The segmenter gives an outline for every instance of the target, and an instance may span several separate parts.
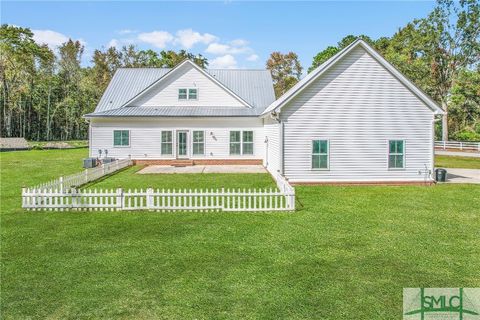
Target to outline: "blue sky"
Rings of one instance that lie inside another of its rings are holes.
[[[334,45],[344,36],[350,34],[366,34],[373,38],[392,35],[396,30],[415,18],[425,17],[434,6],[434,2],[426,1],[383,2],[379,1],[369,2],[238,2],[234,1],[218,2],[132,2],[128,1],[76,2],[42,2],[11,2],[1,1],[1,22],[27,27],[34,30],[36,41],[46,43],[54,47],[69,37],[80,40],[86,45],[84,64],[88,65],[94,49],[111,45],[119,46],[132,43],[142,48],[179,50],[183,48],[194,53],[202,53],[208,58],[212,67],[264,68],[265,62],[271,51],[293,51],[298,54],[305,69],[309,67],[314,55],[329,45]]]

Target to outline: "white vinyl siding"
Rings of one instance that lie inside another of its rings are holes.
[[[128,130],[114,130],[113,133],[113,143],[114,147],[127,147],[130,145],[129,132]]]
[[[423,102],[401,83],[362,48],[355,48],[327,72],[313,82],[282,108],[280,116],[284,126],[284,174],[291,182],[333,182],[418,181],[423,181],[425,168],[432,170],[433,158],[433,113]],[[317,137],[330,141],[329,151],[330,157],[329,170],[311,170],[311,140]],[[405,140],[405,166],[403,170],[388,170],[388,140]]]
[[[266,150],[265,154],[264,165],[270,172],[275,173],[280,171],[280,125],[275,119],[266,118],[264,120],[265,140]]]
[[[169,76],[151,88],[141,97],[131,102],[131,106],[153,107],[166,106],[195,106],[206,107],[210,106],[215,107],[246,107],[243,103],[212,80],[188,64],[186,64]],[[179,99],[179,89],[186,89],[186,99]],[[193,100],[194,91],[187,89],[197,89],[196,98]],[[189,94],[192,98],[189,99]]]
[[[176,154],[175,146],[176,140],[176,130],[189,130],[189,154],[198,159],[264,159],[264,135],[262,120],[257,118],[221,118],[179,118],[163,119],[147,118],[133,119],[129,118],[117,119],[92,119],[91,124],[91,133],[90,156],[97,156],[99,149],[107,149],[109,157],[124,158],[130,156],[134,159],[174,159]],[[250,155],[230,155],[229,145],[230,139],[230,131],[253,131],[253,142],[254,153]],[[114,130],[119,128],[127,128],[130,132],[130,148],[114,148],[112,138]],[[173,155],[161,154],[161,145],[162,131],[173,131]],[[193,131],[204,131],[204,155],[193,155]]]

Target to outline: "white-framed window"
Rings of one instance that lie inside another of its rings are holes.
[[[114,147],[128,147],[130,146],[129,131],[130,130],[114,130],[113,133],[113,143]]]
[[[192,141],[193,155],[204,155],[205,153],[205,136],[204,131],[193,131],[192,134]]]
[[[189,88],[188,91],[188,100],[197,100],[198,98],[198,89],[196,88]]]
[[[185,88],[179,88],[178,91],[178,100],[187,100],[187,89]]]
[[[253,155],[254,151],[253,144],[253,131],[243,131],[242,134],[242,154],[247,155]]]
[[[198,88],[179,88],[178,91],[178,100],[198,100]]]
[[[253,131],[230,131],[230,155],[254,155],[254,150]]]
[[[405,141],[403,140],[389,140],[388,159],[388,168],[391,169],[404,169],[405,167]]]
[[[173,136],[172,131],[161,131],[161,154],[164,155],[172,155],[173,153]]]
[[[328,170],[329,168],[329,141],[327,140],[312,140],[312,151],[311,155],[312,161],[312,169],[321,170]]]

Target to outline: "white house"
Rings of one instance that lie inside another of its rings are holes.
[[[362,40],[357,40],[309,74],[279,99],[275,101],[271,75],[267,70],[204,70],[187,60],[172,69],[118,69],[94,112],[85,116],[90,122],[90,156],[94,157],[107,151],[109,157],[121,158],[130,157],[138,163],[183,165],[206,164],[262,164],[271,172],[279,172],[293,183],[337,183],[422,182],[434,165],[434,117],[444,112],[434,101],[414,85]]]

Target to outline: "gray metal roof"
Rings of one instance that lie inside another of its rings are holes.
[[[104,111],[89,114],[85,115],[86,118],[99,117],[241,117],[255,117],[261,114],[264,109],[241,107],[215,107],[207,106],[209,107],[195,106],[162,106],[158,107],[125,107]]]
[[[258,115],[262,113],[265,108],[272,103],[275,99],[272,80],[270,72],[266,70],[226,69],[206,69],[205,71],[249,104],[254,108],[232,108],[229,112],[226,107],[174,107],[179,109],[172,111],[173,107],[142,108],[138,107],[124,107],[124,104],[140,93],[152,84],[161,78],[172,69],[162,68],[119,68],[114,75],[112,79],[93,113],[86,115],[86,117],[99,116],[136,116],[137,112],[141,116],[178,116],[235,116],[243,113],[246,116]],[[121,108],[119,111],[104,113],[106,111],[111,111]],[[164,115],[160,113],[165,111]],[[189,112],[193,112],[190,114],[185,114]]]

